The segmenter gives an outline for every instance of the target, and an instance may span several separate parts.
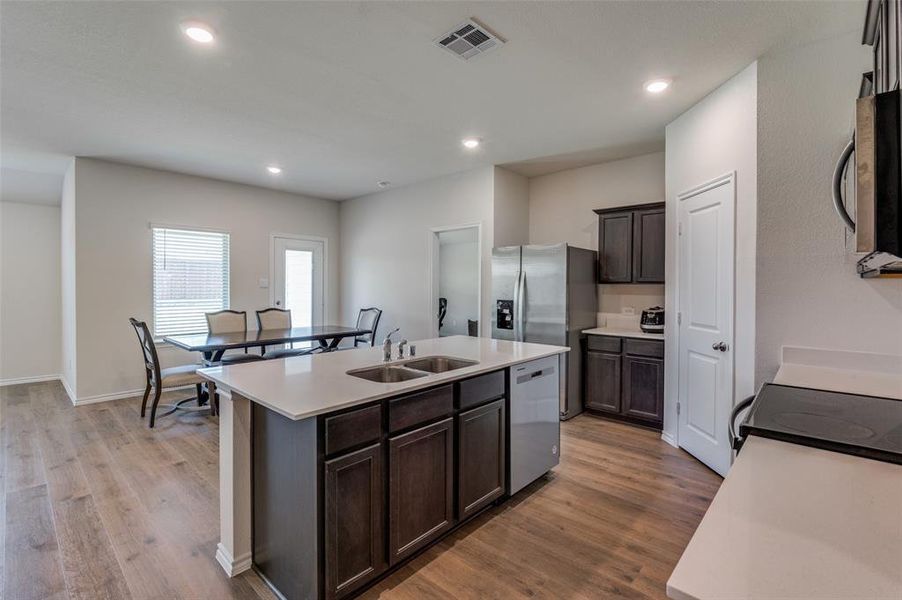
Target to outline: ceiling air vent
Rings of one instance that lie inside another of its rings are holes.
[[[449,32],[435,40],[436,44],[464,60],[468,60],[473,57],[487,52],[504,44],[505,40],[493,33],[489,29],[472,19],[468,19]]]

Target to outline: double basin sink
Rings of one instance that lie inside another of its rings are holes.
[[[471,366],[478,364],[478,361],[447,356],[428,356],[408,360],[403,362],[349,370],[346,374],[371,381],[382,383],[396,383]]]

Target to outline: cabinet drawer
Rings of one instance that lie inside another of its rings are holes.
[[[590,335],[587,338],[587,347],[589,350],[613,353],[620,353],[622,339],[618,337]]]
[[[433,389],[389,401],[389,432],[394,433],[403,429],[430,421],[451,414],[453,410],[453,385],[449,385]]]
[[[372,442],[380,438],[382,418],[381,405],[378,404],[361,409],[325,418],[325,455],[332,455],[352,447]]]
[[[458,405],[460,409],[466,409],[503,396],[505,392],[505,382],[504,371],[498,371],[491,373],[479,376],[459,382]]]
[[[663,341],[634,339],[625,339],[625,352],[626,354],[659,358],[664,358],[664,345]]]

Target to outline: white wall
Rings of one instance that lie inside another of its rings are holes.
[[[344,322],[353,322],[360,307],[375,306],[384,310],[377,335],[377,342],[390,330],[400,326],[400,336],[411,340],[431,337],[430,315],[436,313],[429,300],[432,283],[430,269],[432,235],[429,228],[482,223],[482,290],[483,319],[489,319],[491,271],[491,249],[493,245],[493,203],[494,167],[486,167],[432,180],[426,182],[340,202],[341,244],[341,315]],[[483,335],[487,335],[491,327],[483,327]]]
[[[729,172],[736,172],[735,288],[734,293],[735,311],[733,354],[735,369],[734,400],[754,392],[756,245],[757,168],[757,64],[754,63],[726,82],[666,127],[666,297],[665,306],[668,317],[665,329],[665,404],[664,435],[672,441],[676,438],[677,419],[676,415],[678,350],[677,330],[675,326],[677,278],[677,195]],[[785,133],[791,136],[796,134],[790,127]]]
[[[526,177],[503,168],[494,167],[494,190],[493,194],[494,208],[494,237],[493,246],[500,246],[523,245],[529,243],[529,181]]]
[[[545,244],[567,242],[575,246],[597,250],[598,234],[596,209],[664,201],[664,152],[655,153],[573,169],[529,179],[529,241],[533,244]],[[664,303],[664,286],[651,284],[599,285],[599,312],[619,312],[628,307],[639,310]]]
[[[62,381],[71,397],[75,398],[75,392],[77,385],[77,318],[76,293],[76,273],[75,160],[69,164],[63,180],[60,212],[60,233],[61,305],[60,309],[61,325],[61,375]]]
[[[0,205],[0,382],[7,383],[36,378],[54,378],[60,375],[61,335],[60,312],[60,206],[2,201]]]
[[[269,246],[271,233],[306,234],[328,239],[326,323],[338,319],[338,203],[209,179],[82,158],[75,159],[75,249],[77,337],[77,386],[71,380],[79,401],[88,401],[143,388],[143,373],[137,339],[127,320],[130,316],[150,321],[152,317],[151,223],[214,228],[230,231],[231,308],[249,312],[250,327],[254,326],[253,310],[269,306],[269,289],[259,288],[258,279],[269,277]],[[160,351],[162,366],[198,362],[199,356],[161,345]]]
[[[759,61],[759,103],[758,152],[759,166],[757,324],[757,383],[771,379],[779,366],[781,346],[788,345],[902,355],[902,280],[862,280],[855,273],[855,263],[859,257],[845,250],[845,232],[831,205],[831,177],[835,162],[851,131],[853,112],[861,74],[871,68],[868,49],[861,46],[859,30],[793,50],[764,56]]]

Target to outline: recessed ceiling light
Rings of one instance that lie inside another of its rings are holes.
[[[462,140],[462,145],[466,148],[471,150],[476,148],[480,146],[481,142],[482,141],[478,138],[473,137],[469,137]]]
[[[378,187],[381,188],[386,188],[390,186],[392,182],[385,180],[377,182]]]
[[[280,174],[283,170],[279,167],[274,165],[271,165],[266,167],[267,171],[271,174],[276,175]]]
[[[662,92],[669,88],[671,81],[670,79],[656,79],[646,82],[644,85],[646,91],[653,94],[657,94]]]
[[[192,40],[201,44],[209,44],[213,42],[215,37],[213,30],[211,27],[203,23],[195,21],[186,21],[181,24],[183,33]]]

